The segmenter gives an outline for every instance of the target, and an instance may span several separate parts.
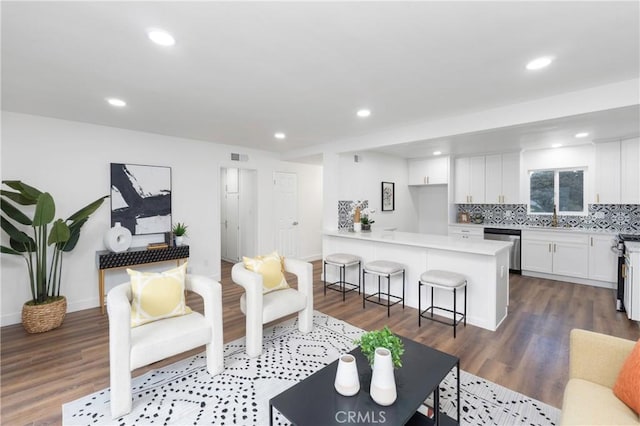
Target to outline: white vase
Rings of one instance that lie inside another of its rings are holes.
[[[353,228],[355,232],[361,232],[361,223],[359,222],[357,222],[353,224]]]
[[[370,390],[370,394],[373,400],[378,404],[384,406],[388,406],[394,403],[397,397],[394,373],[394,369],[391,354],[389,350],[385,348],[376,348],[375,353]]]
[[[345,396],[351,396],[359,392],[360,386],[359,378],[358,374],[356,360],[354,356],[349,354],[344,354],[339,359],[334,385],[337,392]]]
[[[176,236],[175,239],[175,245],[178,246],[182,246],[184,243],[184,237],[182,236]]]
[[[132,239],[131,233],[126,227],[122,227],[120,222],[116,222],[114,227],[110,228],[104,235],[104,243],[106,247],[109,251],[117,253],[127,251],[131,245]]]

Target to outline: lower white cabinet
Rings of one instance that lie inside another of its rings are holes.
[[[616,245],[617,241],[614,235],[600,235],[596,234],[589,236],[589,263],[588,267],[589,273],[589,278],[591,279],[609,282],[617,282],[618,259],[617,252],[612,251],[612,246]]]
[[[624,302],[625,309],[629,318],[636,321],[640,321],[640,249],[626,253],[624,277],[625,275]]]
[[[549,232],[522,230],[522,270],[584,278],[588,278],[588,261],[589,255],[588,236],[584,234],[563,233],[555,230]]]

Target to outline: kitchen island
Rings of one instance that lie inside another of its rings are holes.
[[[325,231],[323,238],[323,257],[333,253],[346,253],[358,255],[363,259],[363,264],[375,260],[390,260],[406,266],[405,305],[418,309],[418,281],[421,274],[428,269],[442,269],[464,274],[467,278],[467,322],[476,326],[495,331],[507,316],[509,296],[509,242],[461,239],[449,236],[391,231],[356,232],[336,231]],[[434,303],[440,306],[452,309],[452,292],[436,291]],[[391,294],[402,295],[401,279],[397,276],[392,278]],[[377,285],[369,274],[367,278],[366,293],[371,294],[377,292]],[[358,283],[357,269],[351,267],[347,275],[347,281]],[[327,267],[327,278],[330,282],[337,279],[335,268]],[[430,296],[423,295],[423,307],[428,306]],[[396,309],[402,309],[400,304],[392,307],[391,316]],[[462,306],[463,299],[459,298],[459,306]],[[435,326],[430,323],[422,327]]]

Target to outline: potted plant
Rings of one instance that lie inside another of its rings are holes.
[[[375,357],[375,350],[378,348],[385,348],[390,350],[394,368],[398,368],[402,366],[401,356],[404,352],[404,347],[401,339],[391,332],[391,331],[386,325],[383,329],[370,331],[365,333],[358,339],[353,342],[359,346],[363,354],[368,360],[370,365],[373,365]]]
[[[182,246],[184,242],[184,238],[187,234],[187,227],[184,223],[178,222],[174,225],[172,230],[175,236],[175,245],[178,246]]]
[[[65,219],[55,219],[55,203],[52,196],[20,181],[6,180],[1,183],[13,190],[1,190],[1,228],[9,237],[9,246],[0,245],[0,252],[7,254],[21,256],[26,264],[32,299],[23,305],[22,322],[27,332],[34,333],[47,331],[60,326],[66,313],[66,300],[60,293],[63,259],[63,254],[74,249],[79,239],[81,229],[91,214],[97,210],[108,196],[101,197]],[[14,205],[26,206],[27,211],[33,210],[33,217],[30,217]],[[31,228],[31,236],[20,229],[26,226]]]
[[[360,218],[361,226],[361,230],[364,231],[370,231],[371,229],[371,225],[375,222],[374,220],[370,220],[369,215],[375,212],[366,208],[361,212]]]
[[[392,333],[386,325],[382,330],[375,330],[363,334],[355,343],[359,345],[362,352],[367,358],[372,368],[372,373],[370,387],[370,397],[378,404],[384,406],[388,406],[394,403],[397,397],[394,373],[394,368],[398,368],[402,366],[402,362],[401,357],[404,352],[404,347],[401,339]]]

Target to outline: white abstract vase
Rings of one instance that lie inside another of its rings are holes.
[[[345,396],[351,396],[359,392],[360,386],[359,378],[358,374],[356,360],[354,356],[346,353],[339,358],[337,370],[334,385],[337,392]]]
[[[182,236],[176,236],[175,239],[175,245],[178,246],[182,246],[184,243],[184,237]]]
[[[104,243],[106,247],[109,251],[119,253],[128,250],[131,245],[132,240],[132,236],[130,231],[126,228],[121,226],[121,222],[116,222],[114,227],[110,228],[104,235]]]
[[[370,394],[373,400],[378,404],[384,406],[388,406],[394,403],[397,397],[394,373],[394,369],[391,354],[389,350],[385,348],[377,348],[375,351],[374,360],[370,390]]]

